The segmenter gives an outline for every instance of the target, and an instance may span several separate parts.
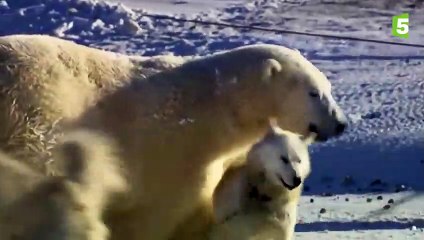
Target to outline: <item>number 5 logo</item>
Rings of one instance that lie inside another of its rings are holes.
[[[392,32],[393,36],[396,36],[401,38],[405,38],[405,39],[409,38],[409,16],[408,12],[403,14],[392,17]]]

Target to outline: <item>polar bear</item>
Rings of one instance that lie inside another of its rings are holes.
[[[271,125],[269,130],[263,139],[254,145],[247,155],[247,161],[244,165],[236,167],[227,171],[214,193],[214,212],[217,224],[212,229],[209,236],[209,240],[292,240],[293,236],[297,213],[297,205],[301,194],[303,183],[310,173],[310,161],[307,147],[312,142],[313,136],[305,138],[293,133],[282,130],[276,126]]]
[[[0,178],[12,184],[14,188],[1,184],[0,195],[0,239],[5,240],[19,239],[24,240],[36,239],[51,240],[106,240],[109,236],[109,231],[103,221],[103,212],[109,201],[113,199],[113,194],[127,191],[127,185],[117,159],[113,142],[98,134],[85,131],[80,131],[66,136],[58,146],[55,152],[56,163],[62,167],[63,176],[44,176],[28,167],[24,163],[11,159],[4,155],[0,158]],[[2,175],[9,172],[15,173],[7,175]]]
[[[121,150],[121,159],[128,172],[127,178],[130,184],[130,191],[125,202],[121,201],[119,206],[113,206],[107,216],[112,233],[112,239],[138,239],[159,240],[174,237],[178,239],[200,239],[195,236],[213,221],[212,212],[212,197],[214,190],[228,167],[232,166],[239,157],[244,155],[255,141],[267,130],[269,118],[275,118],[280,127],[302,135],[316,133],[318,142],[342,134],[346,126],[346,120],[341,109],[331,95],[331,85],[326,76],[298,52],[278,45],[258,44],[243,47],[192,60],[180,66],[148,77],[146,81],[136,81],[101,99],[96,106],[89,108],[70,129],[86,128],[101,131],[117,141]]]
[[[51,159],[51,148],[55,145],[56,137],[61,133],[60,126],[65,120],[71,120],[77,118],[89,105],[93,104],[101,97],[134,80],[140,80],[151,74],[180,65],[189,59],[170,55],[161,55],[154,57],[146,57],[128,56],[91,48],[58,38],[42,35],[13,35],[0,38],[0,149],[23,161],[30,163],[32,167],[45,173],[50,173],[49,163]]]

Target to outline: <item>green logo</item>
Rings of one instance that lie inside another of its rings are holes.
[[[405,38],[405,39],[409,38],[409,15],[408,13],[404,13],[396,16],[393,16],[392,21],[392,35],[400,38]]]

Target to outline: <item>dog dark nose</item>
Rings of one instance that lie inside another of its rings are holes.
[[[348,125],[344,122],[339,122],[336,127],[335,131],[336,135],[341,135],[345,130],[347,126]]]
[[[297,176],[295,176],[293,180],[293,187],[298,187],[302,182],[301,178]]]

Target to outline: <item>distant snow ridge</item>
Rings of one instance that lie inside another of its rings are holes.
[[[115,32],[125,35],[135,35],[142,31],[139,25],[133,19],[135,15],[133,11],[120,4],[113,4],[102,1],[92,0],[0,0],[0,35],[23,33],[44,34],[55,35],[61,37],[67,35],[71,38],[75,36],[88,38],[100,35],[106,35]]]
[[[143,15],[144,11],[139,9],[133,11],[121,4],[117,4],[96,0],[0,0],[0,35],[19,34],[46,34],[72,40],[85,45],[92,46],[109,50],[147,56],[170,52],[180,55],[207,54],[215,51],[227,49],[249,44],[269,41],[252,36],[247,36],[234,29],[214,26],[203,26],[163,19],[155,19]],[[178,17],[185,18],[185,14]]]

